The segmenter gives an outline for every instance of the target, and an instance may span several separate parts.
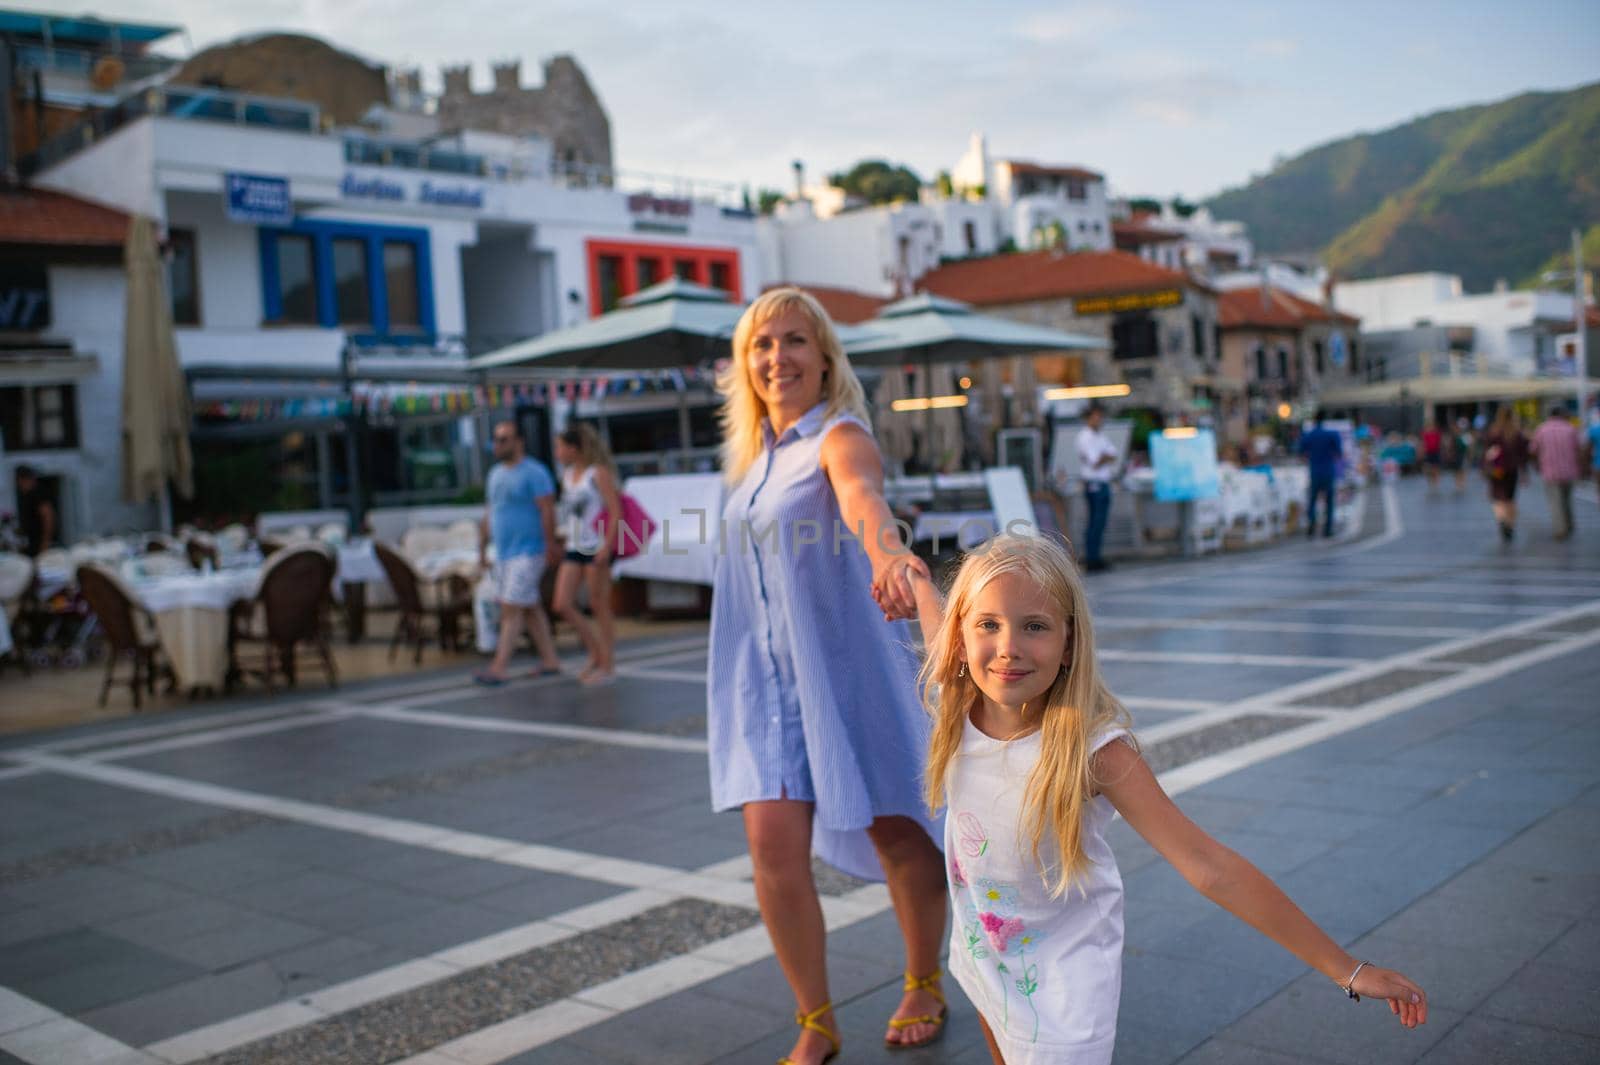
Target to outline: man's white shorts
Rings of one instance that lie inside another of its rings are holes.
[[[546,563],[543,555],[525,555],[513,557],[497,563],[494,568],[495,599],[505,605],[519,607],[533,607],[541,603],[540,586]]]

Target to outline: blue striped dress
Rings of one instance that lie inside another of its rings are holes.
[[[886,623],[871,595],[871,566],[859,542],[846,534],[836,495],[819,462],[826,434],[843,420],[868,428],[851,414],[824,421],[825,405],[819,404],[776,439],[765,425],[765,449],[727,497],[717,538],[709,665],[708,733],[713,806],[718,810],[734,810],[748,802],[786,797],[814,803],[813,848],[828,863],[854,876],[879,881],[885,876],[865,831],[876,816],[904,815],[923,825],[936,845],[942,845],[942,827],[930,820],[920,795],[930,725],[916,692],[917,659],[906,622]]]

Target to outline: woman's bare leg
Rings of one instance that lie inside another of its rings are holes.
[[[589,663],[579,676],[587,675],[597,667],[600,652],[597,646],[594,628],[576,606],[576,596],[578,585],[582,577],[582,565],[564,560],[558,568],[553,607],[556,613],[573,626],[589,656]]]
[[[906,971],[915,977],[926,977],[939,968],[939,954],[945,938],[947,900],[945,871],[942,855],[921,825],[907,817],[886,817],[875,820],[868,831],[886,873],[889,892],[906,947]],[[894,1017],[938,1016],[941,1003],[926,991],[919,990],[905,993]],[[935,1035],[937,1026],[923,1023],[903,1029],[888,1029],[885,1039],[891,1042],[918,1043]]]
[[[611,604],[612,582],[609,563],[592,563],[585,567],[590,596],[590,607],[597,633],[597,668],[599,672],[609,674],[615,670],[615,621]]]
[[[810,865],[813,806],[809,802],[783,799],[748,803],[742,809],[752,863],[758,904],[780,965],[802,1012],[810,1012],[829,1000],[826,967],[826,934],[822,911]],[[802,1030],[789,1056],[799,1065],[813,1065],[832,1049],[832,1045],[817,1032]],[[838,1032],[831,1010],[818,1021],[825,1028]]]
[[[992,1058],[994,1065],[1005,1065],[1001,1051],[995,1038],[986,1021],[980,1013],[978,1017],[983,1034]]]

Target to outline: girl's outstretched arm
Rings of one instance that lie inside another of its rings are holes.
[[[1342,988],[1362,963],[1332,940],[1270,879],[1246,859],[1219,843],[1188,818],[1164,791],[1144,760],[1129,745],[1114,741],[1097,752],[1094,769],[1103,793],[1134,829],[1177,869],[1197,891],[1274,941]],[[1399,972],[1364,964],[1354,978],[1353,989],[1357,994],[1387,999],[1390,1008],[1408,1029],[1427,1021],[1427,998],[1422,989]]]

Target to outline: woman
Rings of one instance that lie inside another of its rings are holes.
[[[578,422],[557,435],[555,457],[562,469],[562,496],[558,507],[559,531],[565,542],[565,554],[557,573],[553,608],[576,630],[590,659],[579,675],[580,682],[591,687],[614,682],[615,627],[611,604],[610,560],[616,545],[615,535],[604,535],[595,523],[602,511],[613,517],[622,514],[616,470],[606,446],[592,426]],[[577,607],[576,598],[580,581],[587,583],[592,625]],[[621,525],[612,519],[604,525],[607,533]]]
[[[824,921],[808,857],[813,846],[827,862],[857,877],[887,881],[906,948],[906,992],[884,1038],[894,1046],[920,1045],[941,1036],[944,1014],[938,962],[944,931],[944,871],[936,832],[919,798],[928,725],[918,700],[909,628],[885,621],[872,595],[876,583],[897,618],[915,614],[907,572],[927,570],[903,545],[882,494],[882,461],[866,420],[864,394],[824,310],[813,298],[792,287],[767,292],[748,308],[735,328],[732,361],[721,379],[724,471],[728,487],[714,578],[708,716],[714,808],[742,811],[760,907],[782,969],[796,997],[801,1032],[786,1062],[813,1065],[838,1053],[838,1039],[827,988]]]
[[[1517,417],[1510,406],[1500,406],[1485,437],[1482,460],[1493,510],[1504,543],[1513,541],[1517,517],[1516,492],[1521,471],[1527,460],[1527,441],[1521,432]]]

